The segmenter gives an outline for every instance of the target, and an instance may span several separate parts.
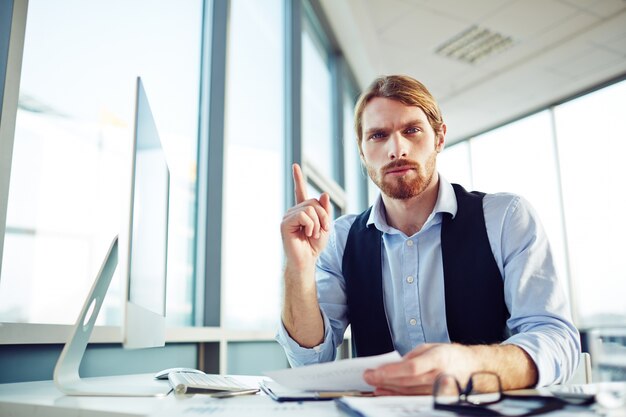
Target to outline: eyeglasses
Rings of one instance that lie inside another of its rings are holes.
[[[464,415],[485,416],[507,416],[514,415],[518,417],[524,417],[537,415],[560,409],[571,403],[558,398],[535,395],[521,395],[503,394],[501,380],[497,374],[490,372],[477,372],[471,374],[464,388],[454,376],[447,374],[441,374],[437,377],[433,386],[434,409],[450,411]]]

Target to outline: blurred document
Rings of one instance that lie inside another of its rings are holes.
[[[382,355],[343,360],[269,372],[265,374],[283,386],[293,389],[309,391],[344,391],[348,390],[363,391],[373,391],[373,387],[365,382],[362,375],[366,369],[372,369],[384,364],[396,362],[402,359],[400,354],[395,351]]]
[[[448,416],[452,413],[440,412],[433,410],[433,396],[381,396],[383,397],[359,398],[350,398],[346,397],[336,401],[336,404],[339,409],[350,415],[365,417],[415,417],[426,416],[430,417],[439,415]]]
[[[452,416],[456,414],[447,411],[433,410],[433,396],[383,396],[366,398],[360,397],[344,397],[335,401],[338,408],[351,416],[368,417],[419,417]],[[474,409],[475,415],[497,415],[513,417],[521,417],[527,415],[537,405],[530,401],[513,401],[505,400],[500,403],[482,408],[482,410]],[[590,408],[574,406],[563,409],[541,414],[552,417],[621,417],[625,414],[602,413]],[[467,412],[457,415],[472,415]]]
[[[281,416],[290,417],[294,416],[301,417],[345,417],[344,413],[336,407],[333,401],[297,402],[277,403],[265,395],[252,395],[222,399],[211,398],[201,394],[197,394],[192,396],[188,395],[179,396],[171,401],[164,401],[157,411],[149,417],[170,417],[174,416],[197,417],[240,417],[244,416],[265,417],[276,417]]]

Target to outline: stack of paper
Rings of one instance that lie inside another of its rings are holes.
[[[402,359],[400,354],[396,351],[381,355],[343,360],[269,372],[265,374],[284,387],[296,390],[309,391],[352,391],[369,392],[373,391],[373,387],[365,382],[363,375],[365,370],[372,369],[384,364],[396,362]]]

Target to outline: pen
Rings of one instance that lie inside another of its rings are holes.
[[[251,389],[244,390],[230,391],[226,391],[215,393],[210,394],[211,397],[220,399],[233,397],[237,396],[246,395],[256,394],[260,390],[258,389],[255,388]]]

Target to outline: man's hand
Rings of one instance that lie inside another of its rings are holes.
[[[307,199],[306,184],[299,164],[293,164],[293,175],[296,205],[288,210],[281,223],[281,234],[288,267],[299,269],[307,269],[312,267],[327,243],[332,221],[330,199],[328,194],[323,193],[319,199]]]
[[[433,385],[437,375],[443,372],[453,374],[464,385],[472,371],[480,369],[477,359],[469,347],[457,344],[424,344],[407,353],[400,362],[383,365],[375,369],[366,371],[364,377],[367,383],[376,387],[375,395],[408,395],[431,394]]]
[[[331,207],[329,195],[325,193],[319,199],[307,199],[306,190],[306,183],[299,165],[293,164],[293,174],[296,205],[287,211],[281,224],[281,232],[286,259],[284,275],[285,284],[284,289],[284,301],[282,319],[285,328],[291,337],[301,346],[309,348],[316,346],[324,340],[324,325],[317,298],[315,278],[315,263],[327,243],[331,226]]]
[[[536,384],[537,378],[536,366],[530,357],[520,348],[514,345],[488,345],[466,346],[458,344],[424,344],[407,353],[400,362],[384,365],[372,370],[367,370],[364,374],[364,378],[367,383],[376,387],[375,395],[423,395],[432,394],[433,383],[440,373],[452,374],[462,386],[466,383],[473,372],[484,371],[495,372],[500,377],[503,389],[527,388]],[[488,390],[496,387],[482,387]]]

